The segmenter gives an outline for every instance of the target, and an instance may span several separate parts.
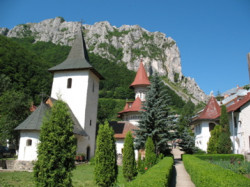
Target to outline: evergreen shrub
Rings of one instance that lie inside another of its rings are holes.
[[[145,165],[147,168],[152,167],[155,163],[156,165],[157,156],[156,158],[155,147],[153,141],[151,137],[148,137],[146,142],[146,146],[145,161]]]
[[[217,187],[225,187],[232,186],[243,187],[250,186],[250,179],[247,178],[242,175],[234,173],[233,171],[228,170],[216,165],[210,163],[204,160],[199,159],[197,156],[191,155],[183,155],[183,159],[184,165],[187,171],[190,175],[192,180],[194,183],[196,187],[206,187],[210,186]]]
[[[112,127],[111,128],[106,120],[104,125],[100,125],[99,127],[96,144],[95,161],[95,165],[94,172],[95,176],[94,177],[95,181],[98,186],[108,187],[111,186],[116,182],[118,173],[118,169],[116,161],[117,159],[116,152],[116,148],[114,134]]]
[[[244,160],[244,156],[240,154],[205,154],[201,155],[194,155],[198,158],[204,160],[229,160],[233,159],[242,161]]]
[[[124,140],[123,158],[123,175],[126,180],[129,181],[133,180],[137,174],[136,163],[135,159],[134,146],[132,134],[130,131],[126,134],[125,142]]]
[[[174,162],[172,157],[165,157],[165,158],[161,160],[158,164],[155,165],[146,172],[145,174],[138,176],[137,177],[134,181],[127,183],[126,186],[131,187],[139,186],[139,187],[143,186],[147,187],[164,186],[169,186],[171,179],[173,166]]]

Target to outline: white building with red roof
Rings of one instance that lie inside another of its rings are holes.
[[[133,130],[138,128],[139,121],[141,117],[142,105],[146,98],[146,94],[148,90],[148,86],[150,86],[150,82],[149,80],[142,61],[141,61],[135,78],[133,82],[130,86],[131,89],[134,89],[135,93],[135,100],[133,101],[127,101],[122,111],[118,112],[119,116],[122,120],[123,121],[114,122],[110,122],[110,126],[112,126],[114,130],[115,133],[116,143],[117,154],[122,154],[122,152],[124,145],[124,140],[128,131],[131,131],[133,134]],[[136,155],[136,159],[137,157],[137,151],[135,151]]]
[[[233,144],[233,153],[238,154],[242,154],[250,158],[250,92],[246,91],[244,97],[241,93],[240,97],[232,97],[232,100],[229,102],[223,102],[229,97],[227,97],[222,101],[219,102],[212,96],[209,101],[204,110],[197,114],[193,119],[192,124],[193,130],[195,134],[195,146],[207,152],[207,144],[209,140],[210,136],[210,131],[213,130],[214,126],[219,123],[219,119],[221,114],[220,104],[231,103],[227,107],[231,136],[231,140]]]

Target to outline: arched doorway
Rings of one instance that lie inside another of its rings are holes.
[[[88,145],[87,149],[86,154],[87,152],[86,158],[89,162],[90,158],[90,147]]]

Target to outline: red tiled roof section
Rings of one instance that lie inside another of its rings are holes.
[[[120,121],[118,122],[109,122],[111,127],[113,128],[115,134],[114,135],[115,138],[118,139],[125,139],[126,135],[129,131],[131,131],[133,135],[135,129],[137,129],[139,128],[134,125],[126,121]],[[133,136],[135,137],[134,134]]]
[[[227,106],[227,112],[231,112],[236,110],[243,106],[245,104],[250,101],[250,93],[248,93],[245,97],[234,104],[229,106],[228,108]]]
[[[143,62],[141,60],[140,65],[135,78],[133,82],[130,86],[131,87],[143,85],[144,86],[149,86],[150,84],[150,82],[147,76],[147,74],[144,68]]]
[[[204,110],[202,111],[197,119],[215,119],[219,117],[221,113],[221,110],[219,104],[218,104],[216,99],[212,96],[209,101]]]
[[[134,112],[141,111],[142,109],[142,102],[140,98],[138,96],[135,101],[134,101],[131,106],[130,108],[128,103],[126,103],[126,104],[123,111],[117,113],[119,114],[129,112]]]

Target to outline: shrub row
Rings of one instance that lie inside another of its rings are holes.
[[[144,174],[139,176],[133,181],[126,184],[126,186],[130,187],[134,187],[153,186],[160,186],[158,187],[165,186],[169,186],[171,180],[173,165],[174,162],[172,157],[166,157],[164,158],[151,168]]]
[[[190,175],[192,180],[196,186],[197,187],[205,187],[209,186],[218,187],[225,187],[232,186],[243,187],[250,186],[250,179],[247,178],[242,175],[234,173],[233,171],[227,170],[221,167],[200,159],[195,156],[191,155],[183,155],[183,160],[185,167],[187,171]]]
[[[215,160],[213,161],[222,160],[230,160],[232,159],[239,160],[243,161],[244,160],[244,156],[240,154],[204,154],[200,155],[194,155],[200,159],[205,160]]]

